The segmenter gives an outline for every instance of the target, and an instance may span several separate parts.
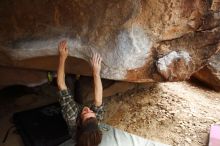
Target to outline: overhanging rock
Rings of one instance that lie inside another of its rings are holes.
[[[203,68],[194,74],[194,78],[195,77],[200,80],[204,82],[209,85],[217,91],[220,91],[220,52],[210,58],[208,65]]]
[[[20,1],[9,0],[5,1],[0,1],[0,65],[4,66],[44,70],[56,70],[57,66],[57,43],[65,38],[68,42],[69,50],[69,58],[66,69],[68,73],[86,75],[90,75],[90,69],[87,62],[90,58],[93,51],[100,53],[103,59],[102,70],[101,74],[103,78],[136,82],[174,81],[178,81],[187,79],[195,72],[205,65],[210,57],[216,52],[220,37],[220,23],[219,2],[216,0],[211,1],[207,0],[166,0],[162,1],[156,0],[122,0],[118,1],[110,0],[91,0],[69,1],[49,0],[45,1],[33,0]]]

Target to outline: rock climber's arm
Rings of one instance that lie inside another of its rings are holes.
[[[90,61],[91,63],[93,76],[94,84],[94,102],[95,106],[99,107],[100,106],[102,105],[102,100],[103,94],[102,96],[103,92],[103,88],[100,75],[101,67],[102,58],[101,57],[99,54],[95,53]]]
[[[67,90],[67,87],[65,81],[65,72],[64,74],[65,68],[65,62],[67,58],[68,54],[67,42],[65,41],[61,41],[63,42],[60,42],[58,46],[59,56],[59,61],[57,73],[57,83],[59,90]]]

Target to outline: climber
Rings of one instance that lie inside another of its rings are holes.
[[[98,127],[98,123],[103,119],[104,111],[104,107],[102,101],[102,97],[103,89],[101,80],[100,75],[101,65],[102,59],[100,55],[96,53],[94,53],[90,61],[92,68],[93,77],[94,81],[94,103],[88,106],[85,106],[78,103],[74,101],[73,96],[71,92],[66,85],[65,80],[65,72],[64,74],[65,66],[65,62],[67,58],[68,54],[67,42],[64,40],[59,43],[58,47],[59,57],[59,61],[57,73],[57,83],[59,90],[59,97],[58,99],[60,103],[62,109],[62,113],[65,120],[68,126],[70,135],[71,135],[72,139],[76,141],[76,146],[97,146],[101,143],[102,137],[102,133]]]

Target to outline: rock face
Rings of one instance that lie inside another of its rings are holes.
[[[194,74],[194,78],[195,77],[202,81],[206,83],[215,89],[215,90],[220,91],[220,52],[218,52],[218,53],[210,58],[208,65],[203,68],[199,71]]]
[[[90,75],[90,69],[87,62],[94,51],[100,53],[103,58],[102,70],[101,74],[103,78],[136,82],[175,81],[185,80],[202,67],[205,66],[208,60],[218,49],[218,45],[220,38],[220,4],[218,0],[166,0],[162,1],[158,0],[122,0],[118,1],[112,0],[69,0],[65,1],[59,0],[28,0],[20,1],[9,0],[0,2],[0,65],[3,66],[55,71],[57,67],[57,43],[65,38],[68,42],[69,50],[69,59],[67,63],[66,71],[73,74]]]
[[[7,67],[0,67],[0,76],[1,74],[0,81],[0,88],[5,86],[16,85],[25,85],[31,87],[43,84],[44,83],[48,82],[48,78],[47,73],[43,71],[39,71],[27,69],[23,69]]]

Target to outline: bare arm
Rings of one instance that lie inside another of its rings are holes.
[[[95,53],[90,61],[91,61],[93,75],[94,83],[94,98],[95,96],[94,100],[95,106],[101,106],[102,104],[102,99],[103,89],[100,75],[101,65],[102,59],[99,54],[96,53],[96,55]]]
[[[61,106],[61,110],[64,118],[66,122],[71,129],[75,127],[76,125],[77,118],[78,114],[80,111],[80,105],[73,100],[73,97],[71,93],[67,88],[65,81],[65,62],[68,55],[68,52],[67,45],[66,41],[61,41],[63,42],[60,42],[58,47],[59,55],[59,60],[57,72],[57,84],[60,91],[59,92],[59,97],[58,99]]]
[[[65,82],[65,72],[64,74],[65,68],[65,62],[68,55],[68,52],[67,45],[66,41],[61,41],[63,42],[60,42],[58,47],[59,55],[59,61],[57,73],[57,83],[59,90],[66,90],[67,88]]]

